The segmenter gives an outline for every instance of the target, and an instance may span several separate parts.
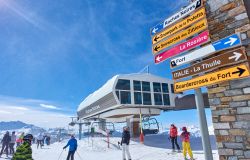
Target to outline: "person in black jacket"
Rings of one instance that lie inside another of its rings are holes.
[[[8,131],[7,131],[3,138],[1,142],[2,144],[2,148],[0,154],[0,158],[1,156],[5,150],[6,152],[6,156],[8,157],[9,146],[11,139],[11,138]]]
[[[126,160],[126,158],[125,154],[127,154],[127,156],[128,160],[131,160],[131,156],[129,151],[130,135],[129,129],[128,127],[124,127],[123,130],[122,136],[122,140],[121,142],[123,154],[122,153],[123,159],[124,160]]]

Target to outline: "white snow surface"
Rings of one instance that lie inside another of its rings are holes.
[[[107,147],[106,138],[94,138],[85,138],[78,142],[78,149],[75,155],[75,160],[122,160],[122,151],[118,148],[117,143],[121,138],[110,138],[110,148]],[[130,148],[131,155],[133,160],[184,160],[182,153],[172,153],[172,151],[168,149],[158,148],[154,147],[150,147],[133,141],[131,141]],[[67,151],[61,149],[66,145],[67,141],[64,141],[60,143],[55,143],[49,146],[45,146],[43,149],[37,149],[35,145],[32,146],[33,154],[33,158],[36,160],[66,160],[67,155]],[[203,151],[193,151],[195,160],[204,160],[204,156]],[[218,156],[217,151],[213,151],[214,160],[219,160]],[[59,157],[61,153],[61,157]]]

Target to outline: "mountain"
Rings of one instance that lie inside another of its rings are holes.
[[[0,136],[2,137],[3,133],[4,135],[6,131],[7,131],[11,132],[14,131],[19,135],[23,132],[27,134],[28,133],[32,133],[30,134],[37,135],[38,133],[42,133],[46,132],[46,130],[40,127],[34,126],[36,125],[29,124],[23,123],[25,122],[17,121],[11,121],[9,122],[0,122]]]
[[[24,128],[32,128],[34,125],[23,123],[25,122],[17,121],[11,121],[9,122],[0,122],[0,131],[5,130],[12,130]]]

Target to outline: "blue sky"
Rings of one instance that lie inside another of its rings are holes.
[[[67,0],[42,0],[38,1],[26,0],[0,0],[0,46],[1,50],[0,55],[0,98],[3,105],[0,109],[0,113],[9,112],[3,109],[6,104],[17,106],[23,106],[48,113],[73,115],[80,102],[88,95],[100,87],[109,79],[116,74],[131,73],[138,72],[147,65],[149,65],[151,73],[164,77],[171,78],[168,61],[158,65],[154,65],[151,50],[151,40],[149,32],[150,28],[180,9],[183,6],[187,4],[187,0],[178,0],[178,2],[170,0],[161,1],[155,0],[78,0],[71,1]],[[176,112],[164,113],[162,117],[164,122],[166,117],[176,117]],[[196,115],[196,111],[185,111],[178,114],[178,118],[182,119],[186,112],[191,112]],[[191,117],[187,119],[192,123],[198,121]]]

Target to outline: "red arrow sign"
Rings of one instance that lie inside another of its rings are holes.
[[[209,31],[206,31],[193,38],[192,39],[178,45],[173,48],[170,49],[162,53],[155,56],[155,63],[158,64],[169,58],[184,52],[194,48],[207,42],[210,41],[209,35]]]

